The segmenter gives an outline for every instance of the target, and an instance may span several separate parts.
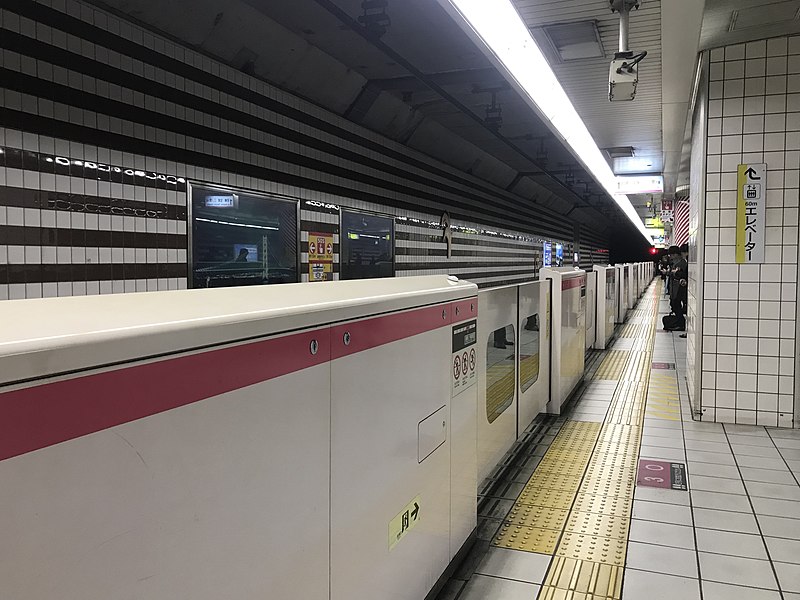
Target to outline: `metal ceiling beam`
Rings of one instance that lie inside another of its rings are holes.
[[[478,124],[511,150],[524,159],[543,175],[549,179],[549,183],[560,189],[573,204],[602,217],[602,214],[580,198],[577,194],[564,185],[560,180],[546,171],[537,161],[521,148],[498,132],[486,126],[482,118],[449,93],[438,83],[432,78],[421,71],[409,61],[390,47],[378,37],[362,26],[331,0],[312,0],[317,4],[338,19],[342,24],[367,41],[393,61],[404,68],[429,89],[435,92],[455,107],[465,116]]]
[[[477,83],[484,85],[494,85],[506,83],[501,74],[492,68],[462,70],[428,74],[429,80],[440,86],[450,86],[471,85]],[[419,91],[431,89],[414,75],[385,79],[374,79],[369,82],[376,87],[384,91]]]

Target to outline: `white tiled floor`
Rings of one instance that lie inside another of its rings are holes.
[[[672,598],[702,600],[800,600],[800,459],[800,435],[800,431],[738,425],[692,422],[685,386],[683,359],[686,343],[676,335],[658,334],[656,338],[656,354],[677,365],[681,400],[682,422],[646,418],[643,441],[644,456],[683,462],[688,466],[689,492],[636,488],[623,598]],[[666,346],[672,346],[672,358]]]
[[[491,599],[514,600],[532,600],[538,593],[540,586],[528,583],[485,575],[475,574],[469,580],[459,596],[459,600],[482,600]]]
[[[542,581],[550,562],[550,556],[545,555],[511,550],[495,547],[491,547],[475,571],[476,573],[486,575],[529,583],[538,583]]]

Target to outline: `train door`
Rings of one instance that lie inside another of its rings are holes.
[[[517,301],[517,286],[508,286],[479,291],[478,351],[478,481],[483,481],[517,439],[517,359],[519,336]]]
[[[517,328],[519,333],[518,394],[518,413],[517,438],[522,433],[538,414],[545,411],[549,398],[550,382],[549,378],[550,368],[550,311],[551,307],[550,280],[529,283],[518,286],[518,315]]]
[[[624,323],[627,309],[626,305],[627,297],[625,286],[625,267],[622,265],[616,265],[615,267],[617,284],[616,305],[616,323]]]
[[[586,326],[585,345],[586,349],[592,348],[596,340],[597,320],[598,317],[597,312],[597,273],[594,271],[587,271],[586,302],[585,306],[586,314],[585,320]]]

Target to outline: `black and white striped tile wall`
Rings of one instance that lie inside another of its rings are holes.
[[[450,272],[488,286],[534,278],[541,261],[541,240],[565,243],[565,257],[571,262],[573,225],[562,217],[392,141],[299,98],[126,21],[75,0],[0,0],[0,210],[0,299],[184,288],[188,285],[187,183],[210,183],[299,201],[301,272],[307,280],[308,232],[333,232],[338,271],[338,215],[332,206],[377,212],[397,217],[396,275]],[[580,248],[583,265],[593,261],[608,241],[582,227]],[[437,223],[444,210],[453,216],[453,253],[449,260]]]

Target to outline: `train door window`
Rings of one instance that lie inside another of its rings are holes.
[[[516,378],[515,373],[515,331],[514,326],[509,324],[496,330],[490,334],[487,341],[486,360],[486,413],[489,424],[493,422],[513,404]]]
[[[298,282],[298,264],[297,203],[221,188],[192,185],[191,191],[192,213],[192,287],[221,287],[294,282]]]
[[[394,220],[389,217],[346,211],[342,211],[341,220],[341,250],[341,279],[359,279],[389,277],[394,277]]]
[[[540,322],[538,313],[529,316],[525,319],[520,332],[520,370],[519,375],[521,392],[525,392],[538,380],[539,374],[540,330]]]

